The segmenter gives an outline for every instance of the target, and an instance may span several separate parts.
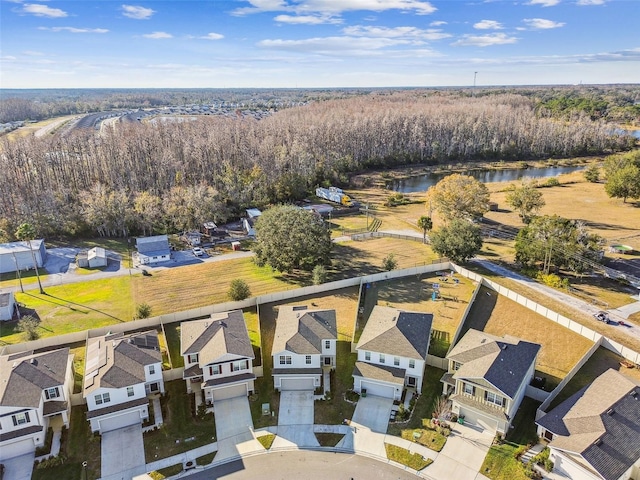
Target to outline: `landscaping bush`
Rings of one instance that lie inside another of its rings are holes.
[[[240,279],[235,279],[231,281],[230,288],[228,294],[229,298],[234,301],[240,301],[250,297],[251,293],[248,284],[244,280]]]
[[[149,304],[145,303],[141,303],[136,306],[136,319],[143,319],[148,318],[150,317],[152,312],[152,308]]]
[[[46,433],[44,445],[41,447],[36,448],[35,455],[37,457],[48,454],[51,452],[52,441],[53,437],[53,429],[49,426]]]
[[[314,285],[319,285],[325,283],[327,278],[327,273],[326,268],[322,265],[319,264],[314,267],[312,273],[312,280]]]
[[[564,279],[559,276],[555,274],[545,274],[542,272],[538,272],[536,278],[543,283],[554,288],[569,289],[569,281],[566,277]]]
[[[60,466],[64,464],[66,460],[65,454],[60,454],[60,455],[48,458],[36,464],[36,469],[45,469]]]
[[[540,186],[545,187],[553,187],[561,185],[558,179],[554,177],[550,177]]]

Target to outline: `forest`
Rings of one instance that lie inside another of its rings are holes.
[[[72,236],[96,234],[114,236],[185,230],[196,227],[204,220],[222,222],[238,216],[245,207],[291,202],[305,197],[315,186],[325,184],[347,185],[352,172],[411,164],[443,164],[449,162],[504,161],[603,154],[627,150],[636,144],[632,136],[619,133],[612,124],[579,110],[561,118],[539,113],[537,99],[515,93],[500,93],[471,96],[468,92],[436,90],[387,90],[318,101],[283,109],[264,119],[207,117],[180,123],[149,123],[109,129],[99,134],[93,130],[77,131],[65,136],[26,137],[13,140],[1,139],[0,175],[0,235],[11,240],[11,232],[24,220],[36,225],[40,236]]]

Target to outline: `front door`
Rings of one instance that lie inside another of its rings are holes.
[[[325,357],[324,360],[324,364],[329,366],[332,365],[331,361],[331,357]]]
[[[407,385],[410,387],[415,387],[416,385],[416,378],[414,377],[408,377],[407,380]]]

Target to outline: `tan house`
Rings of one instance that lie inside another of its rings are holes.
[[[524,341],[511,336],[498,337],[471,328],[447,355],[448,362],[448,370],[441,380],[444,385],[444,395],[451,395],[452,411],[468,423],[503,434],[507,432],[525,394],[526,387],[534,377],[536,360],[541,345]]]
[[[637,383],[613,369],[609,369],[593,381],[536,421],[539,435],[545,440],[549,441],[550,458],[554,463],[554,472],[575,480],[624,480],[640,478],[640,387]]]

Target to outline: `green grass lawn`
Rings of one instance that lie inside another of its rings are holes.
[[[197,465],[206,466],[204,465],[209,465],[214,459],[217,453],[218,452],[212,452],[212,453],[201,456],[197,458],[196,457],[196,461]]]
[[[276,435],[270,434],[266,434],[268,435],[264,435],[257,437],[257,439],[262,446],[266,449],[270,449],[276,437]]]
[[[442,450],[447,440],[447,437],[430,428],[425,425],[423,428],[412,430],[406,429],[401,432],[402,438],[412,441],[414,441],[431,449],[438,452]],[[425,419],[423,423],[427,423],[429,419]]]
[[[355,405],[344,399],[345,392],[353,387],[353,380],[352,375],[357,355],[351,352],[350,342],[344,341],[338,341],[336,345],[336,367],[335,371],[331,373],[331,397],[327,400],[322,400],[315,403],[314,414],[314,423],[319,424],[341,424],[345,418],[351,419],[355,409]]]
[[[415,453],[410,453],[409,450],[391,444],[385,443],[385,447],[388,459],[407,466],[417,471],[421,470],[434,462],[429,458],[423,458],[422,455]]]
[[[203,420],[198,420],[192,413],[192,405],[194,401],[194,394],[187,394],[184,380],[175,380],[165,383],[166,393],[161,399],[163,412],[164,424],[160,429],[144,434],[145,457],[147,463],[181,453],[215,441],[215,423],[211,413]]]

